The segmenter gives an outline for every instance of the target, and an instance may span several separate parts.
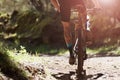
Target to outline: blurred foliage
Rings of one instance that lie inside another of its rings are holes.
[[[0,0],[0,10],[2,13],[6,13],[6,12],[10,13],[15,10],[25,11],[31,9],[29,8],[33,8],[29,5],[29,3],[30,5],[29,0]],[[21,7],[21,5],[22,5],[22,6]]]
[[[92,47],[98,47],[107,45],[111,45],[116,44],[120,45],[120,35],[119,37],[120,29],[120,10],[118,8],[120,4],[120,1],[118,0],[109,0],[111,1],[107,0],[109,1],[101,0],[97,0],[99,1],[101,6],[102,6],[102,9],[97,11],[93,11],[92,13],[88,13],[88,14],[90,17],[90,26],[93,36],[93,43]],[[92,4],[91,0],[86,0],[87,2],[87,8],[91,8],[94,7],[93,2]]]
[[[11,59],[3,47],[7,47],[12,48],[13,46],[17,48],[18,46],[19,45],[24,44],[26,45],[27,43],[27,47],[20,46],[20,50],[16,51],[19,53],[26,54],[27,52],[27,50],[25,49],[32,50],[33,48],[34,52],[34,53],[44,51],[42,52],[57,54],[60,50],[56,48],[58,48],[62,46],[65,46],[65,44],[63,36],[63,30],[61,26],[59,14],[58,14],[54,11],[53,7],[50,2],[50,0],[0,0],[0,40],[5,41],[10,44],[6,44],[0,43],[0,53],[1,57],[0,58],[0,67],[2,72],[6,74],[6,67],[9,71],[11,75],[12,71],[14,74],[14,72],[21,75],[25,73],[18,73],[19,71],[19,69],[15,67],[17,67]],[[117,44],[117,47],[115,47],[117,49],[113,49],[119,54],[120,53],[118,45],[119,47],[120,43],[120,18],[120,8],[119,10],[120,1],[118,0],[114,0],[115,2],[115,4],[109,5],[102,4],[103,3],[99,0],[101,4],[103,8],[103,10],[101,11],[91,13],[93,14],[88,14],[90,17],[91,29],[93,36],[93,45],[90,47],[94,47],[94,48],[102,46]],[[92,8],[95,6],[94,5],[91,0],[84,0],[86,4],[87,8]],[[39,45],[43,45],[41,44],[55,45],[55,49],[50,51],[51,48],[51,45],[50,47],[38,46]],[[102,52],[102,53],[106,51],[112,51],[112,49],[110,49],[114,47],[110,47],[111,48],[106,48],[98,50],[96,51]],[[13,42],[17,44],[18,45],[14,45],[10,43]],[[48,49],[49,51],[49,52],[45,50]],[[8,75],[9,77],[9,72]],[[7,63],[7,67],[6,65]]]
[[[37,45],[42,43],[49,44],[57,44],[62,45],[64,44],[63,31],[60,21],[59,14],[56,13],[53,8],[49,0],[7,0],[1,0],[0,3],[0,9],[1,13],[0,20],[0,28],[1,34],[0,32],[1,37],[10,41],[14,41],[17,44],[25,43],[29,44],[33,44]],[[100,4],[102,5],[103,9],[102,11],[94,12],[92,14],[88,14],[90,17],[91,29],[93,36],[94,44],[93,42],[93,47],[96,46],[107,45],[111,45],[116,43],[119,44],[120,42],[119,30],[120,28],[119,16],[120,10],[117,9],[118,6],[119,8],[120,1],[118,0],[114,0],[116,4],[108,5],[102,3],[102,0],[101,1],[99,0]],[[84,0],[87,8],[93,8],[94,6],[94,5],[91,0]],[[4,14],[4,18],[3,16]]]
[[[6,19],[4,19],[0,21],[1,23],[2,28],[1,32],[2,31],[1,35],[6,39],[13,41],[18,44],[21,42],[34,43],[36,44],[41,42],[48,43],[56,41],[55,39],[59,40],[60,38],[61,40],[60,41],[64,42],[65,41],[61,39],[64,36],[61,36],[62,32],[62,28],[60,22],[60,18],[56,16],[58,16],[60,15],[56,13],[50,3],[49,0],[26,0],[25,3],[23,3],[24,1],[25,0],[19,1],[20,0],[16,1],[13,7],[9,6],[9,7],[14,10],[11,10],[11,14],[9,14],[8,10],[5,8],[6,13],[4,14],[8,15],[3,17],[6,18],[7,16],[7,22],[8,23],[4,24],[5,20]],[[27,9],[22,8],[23,4]],[[5,3],[5,1],[3,0],[0,2]],[[53,36],[54,34],[58,34],[57,36]],[[4,4],[1,5],[4,6],[8,3]],[[22,6],[18,6],[18,4],[20,5]],[[15,9],[12,8],[15,7]],[[12,5],[12,0],[11,3]],[[1,18],[2,19],[2,15]]]
[[[15,78],[19,78],[16,74],[22,78],[22,77],[26,78],[21,70],[17,68],[17,65],[13,62],[8,54],[5,49],[2,48],[4,47],[8,48],[7,47],[11,48],[15,47],[18,48],[20,47],[20,50],[17,50],[18,53],[26,54],[27,52],[27,50],[33,50],[35,54],[37,52],[43,53],[41,52],[51,53],[55,54],[61,51],[58,47],[65,46],[65,44],[63,36],[63,30],[61,26],[59,14],[58,14],[54,11],[53,7],[50,2],[50,0],[0,0],[0,41],[8,41],[6,42],[10,44],[4,44],[4,42],[0,43],[0,65],[1,71],[11,77]],[[117,47],[115,45],[115,47],[114,51],[118,51],[119,52],[114,52],[120,54],[120,49],[118,46],[120,46],[120,8],[119,10],[120,1],[118,0],[114,0],[115,2],[115,4],[109,5],[102,4],[103,3],[99,0],[101,4],[103,8],[103,10],[102,11],[94,12],[91,14],[87,14],[90,16],[90,20],[91,26],[90,26],[93,36],[93,42],[94,42],[91,47],[95,48],[97,47],[109,45],[117,44]],[[95,6],[94,5],[91,0],[84,0],[87,8],[91,8]],[[111,51],[113,51],[112,47],[108,48],[106,48],[98,50],[96,51],[102,52],[109,51],[112,53]],[[53,47],[49,46],[50,47],[38,46],[43,44],[52,45],[54,44],[55,46],[53,50],[50,49]],[[22,44],[27,45],[27,47],[19,46],[22,45],[24,45]],[[15,76],[10,74],[12,73],[16,73]],[[17,45],[12,44],[11,42],[13,42],[17,44]],[[46,49],[48,50],[50,51],[46,51]]]
[[[20,68],[18,63],[16,62],[15,61],[13,57],[12,58],[8,52],[9,49],[11,44],[6,44],[5,41],[0,41],[0,72],[1,72],[6,75],[6,76],[11,78],[15,80],[28,80],[28,76],[26,74],[23,70],[23,69]]]

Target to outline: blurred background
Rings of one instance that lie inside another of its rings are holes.
[[[32,53],[54,53],[58,53],[60,49],[66,49],[66,48],[63,36],[63,31],[62,26],[60,22],[60,17],[54,9],[50,2],[50,0],[0,0],[0,38],[1,44],[7,45],[7,47],[20,48],[20,46],[24,47],[28,51]],[[110,51],[112,49],[118,49],[118,48],[120,45],[120,8],[119,10],[120,1],[118,0],[99,0],[100,3],[102,7],[102,11],[94,12],[88,14],[90,18],[90,27],[92,34],[92,45],[88,46],[89,49],[91,49],[103,47],[109,47]],[[91,0],[84,0],[86,5],[87,9],[90,9],[94,7],[94,5]],[[49,51],[52,49],[54,51]]]
[[[0,80],[2,80],[13,80],[9,78],[13,78],[15,80],[28,80],[28,76],[29,78],[34,77],[34,78],[29,80],[31,80],[38,80],[37,76],[41,76],[40,80],[47,80],[50,78],[46,79],[41,78],[42,77],[47,77],[47,75],[45,74],[54,75],[49,73],[49,71],[46,72],[47,68],[51,70],[50,71],[55,72],[52,70],[66,72],[66,70],[70,71],[72,69],[70,65],[66,62],[68,58],[68,52],[65,43],[63,35],[63,29],[60,20],[60,14],[55,11],[53,6],[51,5],[50,0],[0,0]],[[89,63],[86,63],[88,67],[86,71],[92,70],[89,72],[91,76],[95,74],[95,75],[96,77],[96,73],[99,75],[102,69],[102,75],[108,73],[112,74],[106,76],[110,77],[114,75],[118,75],[118,78],[114,78],[117,79],[119,78],[119,71],[120,65],[119,65],[120,45],[120,11],[119,7],[120,3],[120,0],[98,0],[101,6],[101,10],[94,10],[90,12],[88,10],[88,15],[89,19],[88,20],[90,25],[89,28],[91,31],[87,33],[88,39],[89,40],[91,40],[92,44],[90,44],[87,48],[88,60],[91,61],[91,68]],[[86,8],[89,10],[95,7],[91,0],[84,0],[85,2]],[[74,25],[71,25],[71,30],[74,35]],[[69,74],[64,73],[67,77],[68,78]],[[103,58],[97,59],[99,58],[98,57],[104,57],[104,60]],[[4,78],[5,75],[7,77],[4,79],[2,79],[2,77]],[[108,60],[107,56],[111,57]],[[111,67],[107,67],[108,65],[113,66]],[[89,60],[92,58],[94,59],[92,60],[94,61]],[[51,55],[55,55],[56,56],[51,56]],[[117,73],[118,74],[113,74],[113,73]],[[63,80],[67,80],[68,79],[63,79]],[[105,80],[110,80],[111,79],[107,79]],[[106,73],[104,73],[105,71],[106,69]],[[95,73],[94,70],[97,72]],[[102,77],[105,79],[104,76]],[[116,70],[116,72],[113,71]],[[43,55],[46,54],[48,55]],[[102,68],[101,66],[102,63]],[[58,75],[59,77],[59,72]],[[50,79],[53,80],[55,79]]]

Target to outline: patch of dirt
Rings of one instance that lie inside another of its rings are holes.
[[[20,62],[21,68],[23,68],[29,75],[29,80],[76,80],[76,73],[77,65],[69,65],[68,61],[69,59],[69,57],[67,53],[66,55],[58,56],[60,55],[52,56],[48,55],[44,55],[39,57],[42,61],[38,62],[32,62],[34,63],[28,62]],[[119,56],[117,57],[98,57],[88,58],[86,61],[85,59],[84,68],[86,71],[86,76],[87,80],[120,80],[120,58]],[[6,77],[2,74],[0,74],[0,80],[13,80]]]
[[[86,74],[87,80],[120,80],[120,57],[95,57],[93,58],[88,58],[86,61],[85,59],[84,68],[86,70]],[[40,57],[43,58],[47,64],[44,64],[47,68],[52,76],[55,77],[56,80],[76,80],[76,73],[77,65],[69,65],[68,63],[68,59],[69,59],[68,55],[65,55],[61,56],[44,56]]]

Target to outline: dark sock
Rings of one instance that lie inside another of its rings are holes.
[[[73,47],[72,46],[68,48],[70,55],[70,57],[74,57],[73,51]]]

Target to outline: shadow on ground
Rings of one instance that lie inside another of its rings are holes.
[[[75,72],[71,72],[67,73],[63,73],[53,74],[52,76],[59,80],[72,80],[71,77],[71,76],[75,75]]]
[[[63,73],[53,74],[52,76],[56,78],[58,80],[76,80],[75,76],[76,78],[76,72],[70,72],[68,73]],[[85,79],[83,80],[87,80],[90,79],[91,80],[91,79],[94,80],[95,80],[103,76],[105,74],[101,73],[96,73],[98,74],[89,75],[85,75]],[[73,77],[72,78],[72,76],[73,76]]]

